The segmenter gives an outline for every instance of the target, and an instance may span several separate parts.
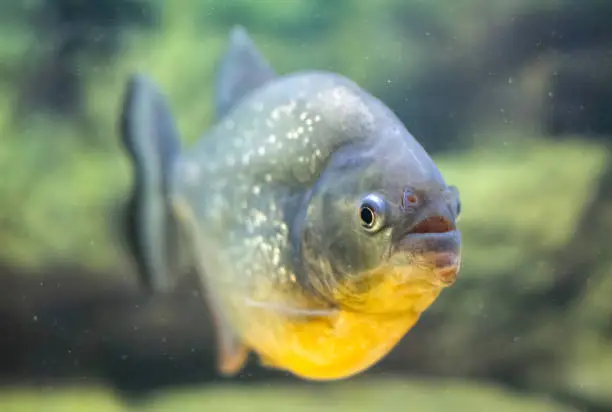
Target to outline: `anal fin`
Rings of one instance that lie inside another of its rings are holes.
[[[212,286],[206,280],[206,268],[202,265],[202,261],[194,255],[195,248],[191,248],[189,253],[200,278],[200,291],[207,304],[216,335],[217,351],[217,369],[220,374],[227,377],[236,375],[246,363],[250,350],[237,333],[224,312],[219,297],[211,290]],[[184,222],[186,227],[193,228],[196,222],[192,210],[184,199],[175,196],[172,203],[177,217]],[[207,249],[198,233],[192,229],[183,233],[201,250]]]
[[[220,374],[227,377],[234,376],[243,368],[247,361],[248,355],[250,350],[239,337],[223,312],[218,298],[214,294],[207,290],[206,296],[210,310],[214,328],[216,334],[217,352],[217,369]],[[206,289],[206,285],[201,286]]]
[[[217,316],[215,320],[217,337],[217,366],[219,373],[225,376],[234,376],[245,366],[248,357],[249,350],[245,344],[233,333],[229,327],[223,320]]]

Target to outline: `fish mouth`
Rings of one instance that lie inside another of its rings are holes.
[[[401,267],[410,267],[424,269],[424,273],[429,273],[428,280],[441,286],[449,286],[455,283],[461,262],[461,234],[452,220],[441,216],[433,216],[423,220],[416,225],[394,244],[391,251],[390,262]]]
[[[442,289],[455,283],[461,260],[461,235],[452,222],[435,216],[422,221],[393,243],[389,257],[382,265],[350,278],[336,289],[333,297],[336,304],[344,310],[373,315],[388,315],[421,312],[431,305]]]

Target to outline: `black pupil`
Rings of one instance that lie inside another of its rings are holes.
[[[371,227],[374,223],[375,217],[375,213],[372,209],[372,208],[366,205],[365,205],[361,207],[360,216],[363,223],[365,227]]]

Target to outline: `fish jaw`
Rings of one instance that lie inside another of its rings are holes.
[[[234,322],[245,344],[258,355],[262,366],[289,372],[302,379],[316,381],[342,380],[366,371],[386,356],[418,321],[421,315],[438,297],[445,286],[428,280],[432,276],[430,271],[412,268],[420,273],[412,272],[413,280],[405,282],[406,272],[391,277],[389,272],[379,271],[379,283],[373,288],[370,282],[368,295],[356,294],[357,285],[346,285],[337,291],[336,301],[345,303],[344,307],[334,308],[321,306],[321,302],[314,297],[287,290],[267,295],[267,301],[257,305],[246,305],[244,299],[234,301],[232,305]],[[272,302],[284,302],[306,309],[294,310]],[[362,301],[355,300],[356,296],[366,298]],[[381,306],[390,302],[387,308]],[[370,281],[377,276],[369,276]],[[362,302],[367,306],[357,306]],[[349,300],[354,306],[348,305]]]
[[[430,307],[444,289],[453,283],[460,265],[460,233],[455,231],[441,233],[411,233],[403,237],[391,254],[385,265],[336,284],[331,294],[338,310],[326,312],[314,310],[322,303],[302,294],[296,296],[294,291],[278,292],[283,296],[268,296],[270,301],[298,303],[300,307],[308,307],[310,311],[290,311],[277,305],[267,304],[238,308],[238,301],[234,305],[243,340],[260,357],[262,366],[287,371],[302,379],[316,381],[328,381],[345,379],[365,371],[383,359],[411,329],[418,321],[422,313]]]
[[[331,292],[333,301],[340,307],[348,311],[371,314],[391,314],[412,311],[422,312],[428,308],[443,289],[454,284],[460,265],[460,235],[458,231],[441,233],[416,233],[406,235],[393,249],[388,260],[383,265],[344,279],[336,284]]]

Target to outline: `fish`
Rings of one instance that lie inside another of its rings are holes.
[[[458,188],[448,184],[432,158],[389,107],[347,77],[330,71],[310,69],[278,75],[243,26],[234,26],[218,66],[214,85],[215,117],[212,125],[191,145],[183,145],[167,98],[152,79],[142,73],[130,74],[121,107],[121,141],[136,172],[131,204],[133,250],[144,286],[154,294],[172,291],[179,273],[175,254],[186,251],[192,260],[214,323],[218,373],[229,378],[243,371],[250,354],[256,354],[260,365],[312,381],[342,380],[359,374],[381,361],[415,325],[443,291],[455,283],[461,266],[462,238],[457,224],[462,206]]]

